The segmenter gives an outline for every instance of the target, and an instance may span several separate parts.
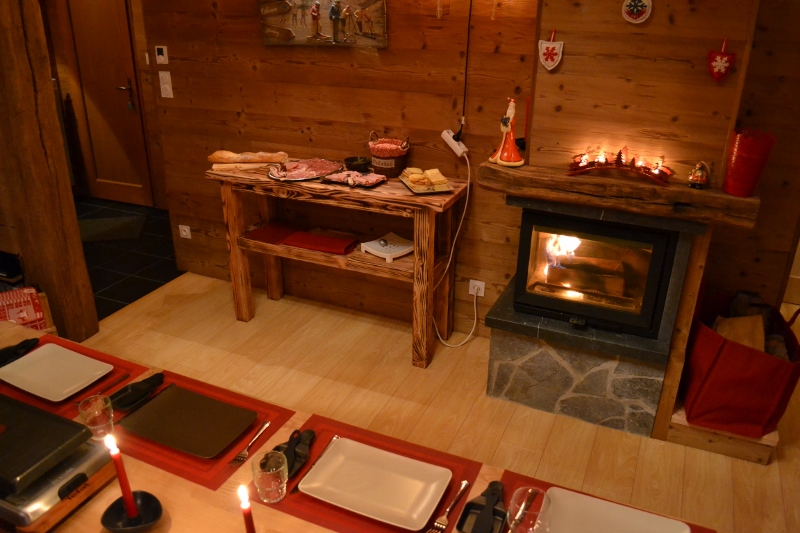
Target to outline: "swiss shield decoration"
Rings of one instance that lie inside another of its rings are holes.
[[[549,42],[541,39],[538,44],[539,52],[539,58],[541,62],[547,70],[551,70],[557,66],[561,60],[563,49],[563,42],[558,42],[554,41],[555,34],[555,30],[552,30]]]
[[[725,39],[722,44],[721,51],[710,51],[708,55],[708,67],[711,75],[715,81],[720,81],[728,74],[735,63],[736,57],[734,53],[726,53],[727,39]]]
[[[626,21],[637,24],[644,22],[650,15],[652,11],[652,0],[623,0],[622,14]]]

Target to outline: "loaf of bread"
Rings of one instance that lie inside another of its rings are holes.
[[[288,154],[282,151],[273,153],[267,152],[250,152],[236,153],[224,150],[219,150],[208,156],[208,161],[212,163],[282,163],[288,161]]]
[[[212,166],[212,170],[223,171],[238,171],[251,170],[265,167],[270,165],[272,163],[213,163]]]

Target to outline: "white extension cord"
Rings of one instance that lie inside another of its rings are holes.
[[[467,164],[468,169],[467,184],[467,190],[464,207],[460,221],[454,237],[447,264],[444,270],[443,276],[435,284],[433,288],[435,290],[447,274],[449,268],[452,260],[459,233],[462,227],[465,216],[468,208],[470,189],[471,169],[468,157],[466,154],[468,150],[461,142],[457,143],[459,149],[463,148],[463,150],[458,150],[451,145],[452,137],[452,132],[446,130],[441,134],[446,141],[445,134],[450,132],[450,140],[448,144],[459,156],[464,158]],[[462,346],[471,339],[477,325],[477,292],[473,299],[474,317],[473,326],[467,337],[462,342],[453,345],[449,344],[441,337],[434,316],[433,323],[437,337],[442,344],[451,348],[456,348]]]

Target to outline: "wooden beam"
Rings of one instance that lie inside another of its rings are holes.
[[[7,0],[0,3],[0,73],[0,158],[3,162],[3,169],[0,173],[0,190],[6,188],[13,196],[10,218],[15,222],[18,247],[23,260],[26,283],[36,286],[48,296],[54,320],[60,334],[75,341],[82,341],[98,331],[98,323],[92,291],[84,258],[72,194],[63,138],[58,118],[48,53],[39,2],[35,0]]]
[[[478,183],[484,187],[511,195],[599,208],[715,224],[753,228],[761,201],[758,197],[742,198],[729,195],[717,189],[700,190],[691,188],[685,184],[670,183],[666,185],[655,184],[643,178],[627,178],[617,175],[615,171],[607,171],[608,175],[593,175],[567,176],[566,163],[564,170],[530,165],[513,168],[503,167],[486,162],[479,167]]]

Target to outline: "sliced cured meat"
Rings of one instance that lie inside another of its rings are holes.
[[[370,187],[386,180],[385,176],[372,173],[363,175],[361,173],[354,171],[345,171],[332,174],[325,177],[325,180],[340,183],[345,183],[351,186],[359,186]]]

